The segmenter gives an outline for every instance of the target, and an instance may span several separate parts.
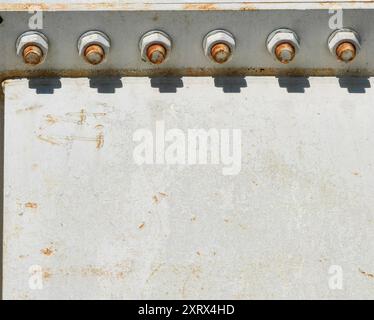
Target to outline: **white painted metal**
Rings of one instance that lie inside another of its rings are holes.
[[[258,78],[128,78],[108,80],[79,79],[43,80],[10,80],[5,82],[4,295],[5,299],[75,298],[234,298],[373,298],[374,255],[371,248],[374,241],[374,135],[373,80],[340,78]],[[234,128],[242,130],[242,167],[239,175],[223,176],[220,165],[171,166],[161,165],[136,165],[133,160],[134,143],[132,137],[137,128],[153,129],[157,120],[164,120],[167,129],[178,128],[184,131],[190,128]],[[31,290],[29,267],[37,265],[42,268],[43,290]],[[329,289],[332,265],[342,266],[343,274],[343,290]]]

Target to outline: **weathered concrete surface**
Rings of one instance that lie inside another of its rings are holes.
[[[5,81],[4,299],[77,298],[234,298],[373,298],[374,294],[374,196],[374,116],[372,79],[302,78],[258,78],[171,78],[167,79],[127,78],[107,80],[87,79],[15,80]],[[136,144],[131,137],[140,127],[153,130],[157,120],[164,120],[167,129],[178,128],[184,131],[191,128],[241,129],[242,135],[242,168],[238,175],[222,176],[222,165],[136,165],[132,157]],[[343,290],[329,289],[329,267],[339,265],[343,271]],[[29,266],[40,266],[43,290],[31,290]]]

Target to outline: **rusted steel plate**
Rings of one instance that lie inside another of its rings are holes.
[[[139,1],[127,2],[96,2],[90,5],[79,2],[64,2],[52,1],[37,5],[30,2],[0,3],[1,20],[0,29],[1,53],[4,58],[0,62],[0,80],[17,77],[63,76],[72,77],[94,76],[103,74],[120,76],[185,75],[207,76],[216,75],[284,75],[324,76],[341,75],[369,76],[374,74],[374,62],[370,58],[373,51],[374,9],[374,3],[363,1],[323,2],[319,1],[305,2],[270,2],[266,1],[252,2],[209,2],[205,4],[187,1],[180,3],[159,1],[143,3]],[[42,24],[37,26],[49,39],[50,47],[46,61],[39,66],[26,66],[16,54],[15,43],[18,36],[29,29],[36,28],[33,18],[34,10],[43,12]],[[265,44],[268,34],[280,27],[292,28],[299,35],[301,42],[300,51],[292,63],[283,65],[273,59],[267,51]],[[358,32],[362,40],[362,49],[355,60],[348,64],[340,62],[327,49],[327,38],[338,26],[352,28]],[[159,29],[169,34],[172,40],[172,49],[170,57],[165,63],[155,66],[143,61],[140,56],[138,44],[142,34],[153,29]],[[105,63],[95,66],[89,65],[78,55],[77,44],[78,38],[87,30],[99,30],[105,32],[111,40],[112,47]],[[224,28],[231,32],[236,39],[237,47],[231,60],[223,65],[215,64],[205,56],[202,47],[203,38],[210,31],[217,28]],[[328,10],[343,8],[342,20],[334,21],[336,12]]]
[[[107,298],[239,298],[373,298],[374,255],[371,246],[374,240],[374,171],[373,82],[371,78],[350,79],[346,78],[189,78],[149,78],[9,80],[5,82],[4,283],[4,299]],[[154,159],[148,164],[139,165],[133,156],[140,142],[133,138],[140,133],[156,138],[163,126],[166,135],[172,129],[187,139],[190,129],[241,131],[239,171],[225,176],[223,169],[230,166],[220,161],[216,164],[172,164]]]

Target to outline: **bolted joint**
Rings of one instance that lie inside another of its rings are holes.
[[[203,50],[205,55],[210,59],[216,63],[222,64],[230,60],[232,57],[236,44],[234,36],[229,32],[225,30],[213,30],[207,34],[204,38],[203,43]]]
[[[80,36],[77,44],[78,48],[78,52],[80,56],[84,58],[84,60],[90,64],[95,65],[102,63],[105,60],[109,53],[110,47],[110,40],[108,36],[102,32],[98,31],[89,31]]]
[[[328,47],[331,53],[339,60],[347,63],[351,61],[355,58],[359,51],[361,47],[361,41],[359,36],[357,32],[350,29],[345,28],[336,30],[332,33],[328,39]]]
[[[39,32],[35,31],[27,31],[22,34],[17,38],[16,43],[16,54],[23,59],[24,63],[30,65],[34,66],[43,63],[46,58],[48,51],[48,41],[47,37],[43,34]]]
[[[300,42],[299,38],[295,32],[289,29],[285,29],[281,28],[283,29],[278,29],[269,34],[266,42],[266,46],[268,51],[273,57],[275,59],[283,64],[287,64],[293,60],[300,48]]]
[[[147,49],[147,60],[154,64],[161,64],[166,58],[166,50],[164,46],[160,44],[152,44],[154,45],[150,45]]]
[[[160,64],[166,61],[170,54],[172,43],[171,38],[165,33],[161,31],[157,30],[153,30],[144,34],[141,38],[139,42],[139,48],[142,61],[147,61],[153,64]]]

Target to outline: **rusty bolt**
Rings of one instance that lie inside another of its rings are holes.
[[[147,61],[153,64],[160,64],[166,61],[170,54],[172,44],[171,39],[166,33],[158,30],[153,30],[144,34],[141,38],[139,42],[139,48],[142,61]]]
[[[210,32],[205,36],[203,42],[203,46],[204,54],[213,61],[217,63],[222,64],[228,61],[232,56],[235,49],[236,44],[233,35],[229,32],[225,30],[218,30],[218,29]]]
[[[296,33],[289,29],[278,29],[269,34],[266,43],[266,45],[269,53],[278,61],[284,64],[286,64],[292,61],[297,53],[300,47],[300,42],[298,37]]]
[[[150,45],[147,49],[147,58],[151,63],[156,64],[160,64],[165,60],[166,56],[166,51],[165,47],[160,44],[152,44],[154,45]]]
[[[86,61],[93,65],[99,64],[100,63],[104,60],[105,56],[105,53],[102,47],[98,45],[94,44],[93,45],[89,45],[85,50],[84,55],[84,59],[85,57]]]
[[[40,32],[34,31],[27,31],[18,37],[16,44],[16,51],[17,55],[21,57],[26,64],[34,66],[40,64],[45,60],[48,50],[48,41],[45,35],[41,34]]]
[[[330,36],[328,40],[328,46],[331,53],[338,58],[338,60],[342,61],[347,63],[353,60],[357,55],[360,49],[360,38],[357,32],[353,30],[344,28],[345,29],[339,29],[334,31]]]
[[[230,57],[231,55],[231,51],[229,46],[224,43],[216,43],[211,49],[211,55],[214,61],[218,63],[223,63],[227,61]]]
[[[354,45],[348,42],[343,42],[338,46],[336,50],[336,54],[339,60],[346,62],[348,62],[354,59],[356,54],[356,50]]]
[[[41,49],[38,46],[34,45],[28,45],[30,46],[26,46],[23,51],[23,59],[26,64],[35,65],[39,64],[42,61],[43,57],[43,53]]]
[[[97,65],[103,62],[109,53],[110,45],[110,41],[109,37],[102,32],[98,31],[89,31],[80,36],[78,43],[78,51],[79,55],[83,57],[85,61],[93,65]]]
[[[293,59],[295,55],[295,48],[289,43],[280,43],[275,49],[275,55],[276,57],[281,63],[286,64],[293,60]]]

